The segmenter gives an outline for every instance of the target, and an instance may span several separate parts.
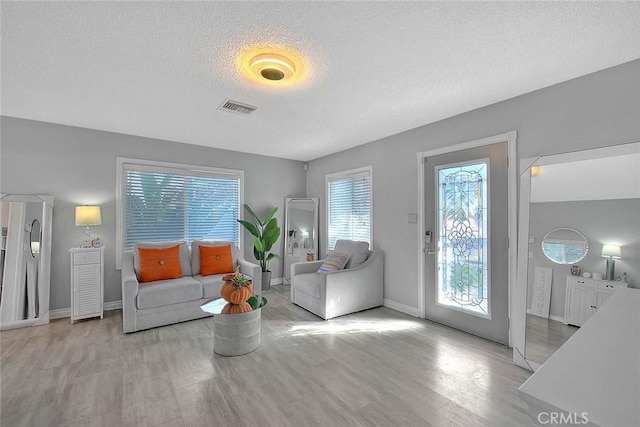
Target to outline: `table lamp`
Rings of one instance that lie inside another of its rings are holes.
[[[101,212],[99,206],[76,206],[75,211],[75,226],[85,226],[85,232],[84,243],[82,247],[90,247],[90,226],[97,225],[101,225]]]
[[[603,246],[601,256],[606,258],[606,264],[605,279],[610,281],[615,280],[614,271],[615,259],[621,259],[621,247],[617,245],[613,245],[605,244]]]

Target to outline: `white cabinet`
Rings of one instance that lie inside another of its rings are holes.
[[[577,326],[582,326],[589,317],[594,314],[597,309],[601,307],[608,298],[618,289],[628,287],[627,283],[611,281],[605,281],[575,276],[568,276],[567,279],[564,320],[563,324],[569,324]]]
[[[71,248],[70,253],[71,277],[71,324],[76,320],[93,317],[98,317],[103,318],[103,278],[104,248]]]

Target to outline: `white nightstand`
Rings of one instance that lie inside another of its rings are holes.
[[[76,320],[95,317],[103,318],[103,278],[104,248],[71,248],[70,253],[71,279],[71,323],[73,324]]]

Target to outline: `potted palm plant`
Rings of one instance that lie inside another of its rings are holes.
[[[244,206],[251,216],[253,221],[238,220],[252,235],[254,246],[254,256],[259,263],[262,273],[262,289],[270,289],[271,273],[269,269],[269,261],[275,258],[281,258],[276,254],[270,252],[273,246],[280,237],[280,229],[277,224],[277,220],[275,214],[278,208],[274,206],[264,219],[259,218],[246,203]]]

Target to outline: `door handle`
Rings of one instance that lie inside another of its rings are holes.
[[[425,230],[424,243],[425,241],[424,253],[428,255],[432,255],[436,253],[432,249],[431,243],[432,245],[432,231],[428,230],[426,232]]]

